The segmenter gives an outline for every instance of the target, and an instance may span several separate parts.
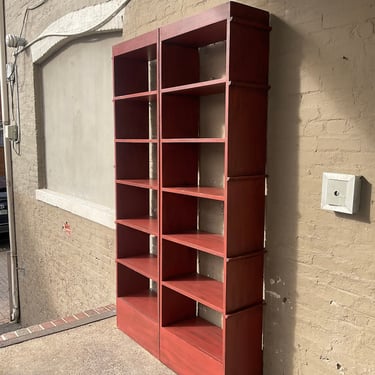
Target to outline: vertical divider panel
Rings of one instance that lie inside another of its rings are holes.
[[[161,227],[162,209],[161,176],[162,167],[161,164],[161,92],[161,52],[160,33],[160,29],[157,29],[156,61],[156,88],[157,92],[156,109],[156,127],[157,149],[157,199],[158,225],[157,248],[158,279],[157,292],[158,297],[157,302],[158,326],[157,332],[158,342],[157,341],[158,349],[158,355],[160,359],[160,336],[161,318],[162,278],[161,272],[162,266],[162,242]]]

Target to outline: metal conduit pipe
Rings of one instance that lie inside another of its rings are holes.
[[[4,155],[5,165],[8,208],[9,236],[10,248],[10,285],[11,305],[10,320],[13,322],[18,322],[20,314],[19,305],[17,257],[17,252],[15,230],[14,205],[13,179],[11,141],[5,137],[4,127],[9,125],[9,103],[6,73],[6,66],[7,60],[6,56],[5,35],[5,7],[4,0],[0,0],[0,81],[0,85],[2,117],[4,144]]]

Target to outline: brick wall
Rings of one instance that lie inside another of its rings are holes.
[[[38,141],[42,147],[43,139],[38,139],[42,125],[36,113],[35,102],[38,94],[39,81],[33,73],[34,69],[29,52],[19,55],[18,62],[21,125],[22,129],[20,151],[20,155],[13,154],[15,199],[16,231],[17,240],[22,324],[26,326],[43,321],[74,313],[97,306],[113,303],[115,299],[114,231],[110,229],[41,202],[36,201],[35,194],[39,181],[43,179],[42,171],[38,166],[38,159],[43,157],[37,146]],[[29,13],[25,31],[26,40],[30,41],[37,37],[49,24],[68,13],[89,5],[94,5],[101,2],[90,0],[68,1],[49,0],[41,7]],[[7,33],[20,33],[24,12],[27,6],[35,5],[35,1],[10,1],[6,1]],[[70,236],[62,228],[67,221],[72,229]]]
[[[328,375],[332,374],[369,375],[375,373],[375,323],[374,302],[375,296],[374,217],[371,186],[375,178],[375,112],[374,108],[375,58],[375,3],[371,0],[247,0],[241,2],[268,10],[272,13],[269,120],[268,129],[268,167],[266,293],[264,328],[264,374],[269,375]],[[20,277],[23,318],[29,325],[36,320],[45,320],[54,314],[62,315],[112,301],[114,293],[113,260],[113,235],[111,231],[47,205],[35,201],[34,194],[38,179],[36,138],[38,126],[35,121],[33,73],[29,55],[22,55],[19,60],[21,81],[22,155],[15,159],[16,217],[18,226],[17,237],[20,255]],[[128,38],[223,2],[219,0],[132,0],[124,12],[124,35]],[[320,209],[321,176],[324,171],[356,174],[365,176],[360,213],[354,216],[338,215]],[[100,1],[65,1],[49,0],[43,8],[30,14],[26,35],[31,40],[52,21],[74,9]],[[21,3],[8,0],[7,5],[9,32],[19,32],[22,20]],[[60,229],[67,220],[72,226],[72,235],[68,236]]]
[[[375,374],[375,359],[372,354],[375,348],[374,280],[375,268],[373,253],[375,240],[373,202],[371,198],[371,185],[375,177],[375,112],[370,103],[374,95],[374,32],[375,10],[373,2],[359,1],[287,1],[285,8],[280,7],[280,2],[270,2],[264,5],[274,14],[273,22],[270,82],[273,88],[270,95],[268,154],[269,190],[267,217],[267,240],[265,332],[265,374]],[[354,216],[338,215],[320,209],[321,176],[324,171],[356,174],[365,176],[360,213]]]

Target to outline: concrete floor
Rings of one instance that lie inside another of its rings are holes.
[[[53,374],[76,375],[98,374],[103,375],[171,375],[175,374],[132,340],[116,328],[116,318],[110,318],[66,331],[35,339],[0,349],[0,375],[49,375]]]

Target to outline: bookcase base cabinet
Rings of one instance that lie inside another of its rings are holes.
[[[211,326],[198,318],[178,323],[170,327],[160,327],[160,360],[180,375],[195,375],[199,374],[212,375],[224,374],[229,375],[262,375],[262,305],[258,305],[227,316],[223,320],[224,329]]]
[[[262,307],[263,289],[266,135],[268,87],[269,14],[261,10],[230,1],[203,13],[184,19],[119,44],[113,47],[115,142],[117,303],[117,326],[124,332],[180,375],[262,375]]]
[[[117,310],[117,327],[121,330],[156,357],[159,358],[159,327],[158,322],[151,319],[139,311],[131,304],[127,302],[125,298],[117,298],[116,308]]]

